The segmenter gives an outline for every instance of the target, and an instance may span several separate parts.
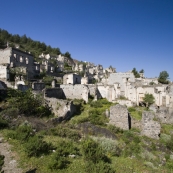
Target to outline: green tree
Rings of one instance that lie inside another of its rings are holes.
[[[152,104],[154,103],[155,99],[153,95],[151,94],[145,94],[144,99],[143,97],[143,101],[146,103],[146,107],[148,107]]]
[[[142,69],[138,72],[140,73],[144,73],[144,69]]]
[[[65,55],[65,57],[71,58],[71,54],[68,52],[67,52],[63,55]]]
[[[137,70],[135,69],[137,68],[133,68],[132,73],[134,74],[135,78],[139,78],[140,76]]]
[[[158,83],[159,82],[163,84],[167,84],[170,82],[168,81],[169,75],[167,71],[162,71],[162,73],[161,71],[158,79]]]

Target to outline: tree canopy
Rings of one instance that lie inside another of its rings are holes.
[[[137,70],[136,71],[136,67],[135,69],[134,67],[132,71],[135,77],[135,78],[139,78],[140,76]]]
[[[151,94],[145,94],[144,98],[143,99],[144,103],[145,101],[146,107],[148,107],[152,104],[154,103],[155,99],[153,95]]]
[[[33,54],[35,58],[39,58],[38,57],[41,53],[48,54],[48,53],[53,55],[57,55],[61,54],[61,52],[59,48],[53,48],[49,45],[47,45],[43,42],[32,40],[29,36],[28,38],[25,34],[22,36],[17,35],[19,34],[12,34],[8,33],[8,31],[1,29],[0,30],[0,48],[6,48],[7,46],[7,42],[9,42],[10,46],[16,47],[15,46],[16,43],[21,46],[20,47],[19,49],[21,49],[23,51],[29,51]],[[69,51],[68,53],[68,57],[70,55]]]
[[[159,82],[163,84],[167,84],[170,82],[168,81],[169,75],[167,71],[162,71],[162,73],[161,71],[158,79],[158,83]]]

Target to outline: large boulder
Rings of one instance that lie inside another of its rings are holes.
[[[110,119],[109,123],[124,130],[129,130],[131,125],[131,119],[128,113],[127,107],[123,105],[117,104],[118,105],[111,106],[110,109],[110,115],[109,119]]]
[[[76,107],[74,106],[73,101],[63,100],[62,99],[50,98],[46,97],[48,98],[45,98],[47,104],[51,109],[51,110],[54,114],[57,117],[63,120],[66,120],[72,117],[72,116],[75,112],[76,111]]]

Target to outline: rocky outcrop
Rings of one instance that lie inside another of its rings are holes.
[[[74,106],[72,101],[65,100],[53,98],[45,98],[47,104],[51,109],[55,116],[63,120],[65,120],[71,118],[71,116],[75,113],[76,109],[76,107]]]
[[[129,114],[128,113],[127,107],[123,105],[117,104],[118,105],[111,106],[110,109],[110,118],[109,116],[110,120],[109,123],[114,125],[124,130],[129,130],[131,126],[131,118]]]
[[[160,133],[160,131],[161,127],[159,122],[153,120],[154,118],[155,117],[153,112],[145,111],[142,114],[142,119],[141,123],[142,125],[142,129],[141,134],[147,136],[151,138],[158,139],[159,139]]]

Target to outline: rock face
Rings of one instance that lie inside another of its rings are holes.
[[[128,113],[127,107],[122,105],[116,104],[118,105],[111,106],[110,109],[110,119],[109,123],[114,125],[124,130],[129,130],[131,125],[131,119]]]
[[[73,115],[76,110],[75,106],[74,106],[72,101],[64,100],[53,98],[46,98],[46,101],[48,105],[52,110],[52,111],[55,115],[57,117],[61,117],[62,119],[63,120],[68,119]]]
[[[159,122],[153,120],[154,116],[154,113],[153,112],[145,111],[142,114],[142,129],[141,134],[147,136],[151,138],[158,139],[159,139],[160,133],[160,131],[161,127]]]

